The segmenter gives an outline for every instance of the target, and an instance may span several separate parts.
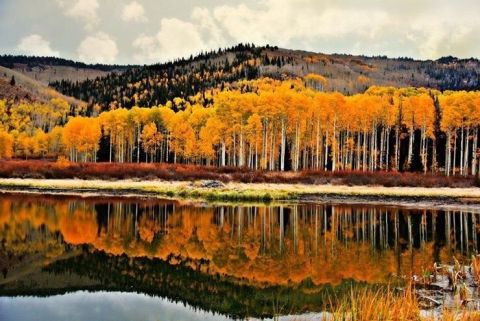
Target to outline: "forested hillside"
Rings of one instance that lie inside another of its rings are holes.
[[[122,107],[129,108],[136,106],[150,107],[165,103],[178,97],[186,100],[199,93],[204,99],[204,105],[209,104],[208,95],[226,88],[236,81],[269,77],[277,80],[299,77],[312,73],[324,76],[328,81],[325,91],[338,91],[346,95],[364,92],[369,86],[422,87],[443,90],[474,90],[480,88],[480,62],[476,59],[459,59],[452,57],[446,57],[433,61],[422,61],[405,58],[391,59],[383,56],[373,57],[316,53],[283,49],[269,46],[261,47],[241,44],[233,47],[206,52],[184,59],[180,59],[170,62],[144,66],[92,65],[56,58],[13,56],[0,56],[0,65],[6,66],[37,80],[48,83],[60,92],[87,102],[91,107],[97,104],[103,110]]]
[[[69,96],[53,96],[40,103],[34,99],[0,99],[0,158],[67,158],[73,162],[155,162],[244,167],[257,170],[354,170],[371,172],[381,170],[439,172],[449,175],[475,175],[479,172],[478,145],[480,122],[480,99],[478,75],[479,63],[476,59],[460,60],[450,57],[434,61],[357,57],[342,55],[327,55],[248,45],[239,45],[232,48],[210,52],[164,64],[127,68],[121,73],[113,72],[104,77],[78,82],[63,80],[50,85]],[[38,84],[34,80],[1,66],[26,84]],[[87,102],[75,104],[70,95]],[[13,90],[17,85],[9,85],[4,81],[3,86]]]
[[[432,88],[442,90],[471,90],[480,88],[480,62],[475,59],[462,60],[451,57],[442,58],[436,61],[419,61],[407,58],[391,59],[384,57],[369,57],[345,55],[330,55],[282,49],[275,47],[256,47],[252,45],[239,45],[231,48],[204,53],[197,56],[172,62],[128,69],[124,74],[113,73],[106,76],[77,83],[68,80],[52,82],[51,86],[64,93],[88,102],[92,105],[99,104],[103,110],[121,107],[130,108],[136,105],[148,107],[163,104],[176,97],[186,99],[199,93],[203,96],[212,91],[221,90],[238,80],[248,80],[264,77],[279,79],[302,77],[310,73],[320,74],[328,80],[328,85],[323,89],[327,91],[338,91],[346,95],[364,92],[369,87],[373,85],[404,87],[410,86]]]
[[[111,73],[107,76],[88,80],[79,83],[66,80],[49,84],[54,88],[68,95],[79,98],[90,103],[91,106],[98,104],[105,110],[123,107],[128,108],[135,106],[142,106],[149,107],[164,104],[168,101],[177,98],[187,99],[198,94],[202,96],[206,104],[210,103],[206,96],[217,90],[223,90],[233,82],[244,79],[255,79],[260,76],[259,63],[262,59],[262,53],[267,48],[256,48],[250,45],[240,45],[227,49],[202,53],[197,56],[166,63],[128,69],[122,73]],[[272,58],[269,63],[281,66],[286,63],[280,58]],[[270,52],[276,52],[277,48],[268,47]]]
[[[330,93],[317,90],[328,85],[327,80],[321,76],[310,74],[302,79],[280,81],[269,78],[239,82],[229,90],[218,92],[209,97],[212,102],[205,107],[201,97],[194,103],[176,97],[164,105],[148,108],[117,109],[100,113],[98,117],[68,117],[72,113],[64,104],[56,103],[41,109],[26,103],[10,108],[0,101],[0,140],[4,146],[0,153],[0,157],[38,158],[67,156],[71,162],[155,162],[242,167],[267,170],[352,170],[373,172],[380,170],[442,172],[448,175],[476,175],[479,167],[477,150],[480,124],[480,93],[476,91],[440,91],[413,87],[401,88],[372,86],[365,93],[346,96],[338,92]]]

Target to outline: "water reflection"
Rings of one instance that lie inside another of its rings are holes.
[[[208,312],[200,311],[190,307],[174,303],[167,300],[136,293],[108,292],[100,292],[92,293],[81,291],[59,296],[53,296],[45,298],[38,297],[0,298],[0,317],[1,321],[28,320],[40,320],[59,321],[63,320],[80,321],[84,320],[95,321],[129,321],[133,320],[156,321],[210,321],[225,320],[225,317]]]
[[[0,263],[4,279],[0,281],[0,291],[7,295],[60,293],[67,290],[93,289],[135,291],[159,295],[200,308],[235,316],[254,315],[267,316],[275,312],[271,302],[275,300],[287,312],[318,311],[324,297],[318,294],[330,286],[343,287],[347,280],[375,284],[391,282],[398,276],[409,276],[436,262],[451,262],[452,256],[465,257],[477,251],[477,240],[479,213],[456,211],[416,210],[389,207],[350,205],[305,204],[269,206],[211,206],[186,202],[154,200],[89,199],[1,196],[0,201]],[[200,292],[211,299],[197,297]]]

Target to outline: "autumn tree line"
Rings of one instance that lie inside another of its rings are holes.
[[[224,90],[213,93],[206,103],[202,94],[192,97],[188,100],[177,98],[162,105],[149,108],[114,109],[89,117],[72,115],[67,103],[57,99],[46,105],[21,104],[7,109],[5,102],[0,102],[0,158],[51,158],[66,157],[73,162],[153,162],[244,167],[257,170],[283,171],[316,170],[340,171],[345,170],[372,171],[403,171],[442,172],[446,175],[477,175],[480,165],[477,152],[480,121],[480,92],[452,91],[443,92],[422,88],[370,87],[365,93],[348,96],[339,93],[321,91],[327,80],[321,76],[311,74],[302,79],[280,81],[267,78],[251,81],[242,81]]]

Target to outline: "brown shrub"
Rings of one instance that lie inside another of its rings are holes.
[[[391,187],[396,186],[423,187],[469,187],[478,185],[478,180],[473,177],[447,177],[442,174],[434,174],[386,172],[339,171],[334,173],[318,170],[309,170],[297,172],[282,172],[276,171],[250,170],[246,168],[201,166],[176,164],[114,163],[76,163],[34,160],[11,160],[7,161],[0,161],[0,177],[7,178],[13,177],[20,178],[41,178],[56,179],[69,178],[114,180],[119,179],[134,179],[151,180],[155,179],[172,180],[218,180],[224,182],[233,181],[247,183],[293,183],[316,184],[355,185],[375,185]]]

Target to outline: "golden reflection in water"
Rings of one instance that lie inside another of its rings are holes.
[[[257,283],[282,284],[297,283],[310,278],[315,284],[338,284],[345,279],[374,283],[387,282],[392,276],[408,276],[432,265],[436,261],[449,262],[453,256],[477,251],[478,213],[464,212],[447,212],[431,210],[411,210],[365,206],[310,204],[275,206],[208,206],[185,202],[132,200],[84,199],[2,196],[0,200],[0,235],[5,248],[16,253],[44,253],[48,259],[62,254],[68,246],[87,244],[98,250],[114,255],[126,254],[130,257],[154,257],[166,260],[174,256],[177,261],[203,261],[203,272],[227,275]]]

